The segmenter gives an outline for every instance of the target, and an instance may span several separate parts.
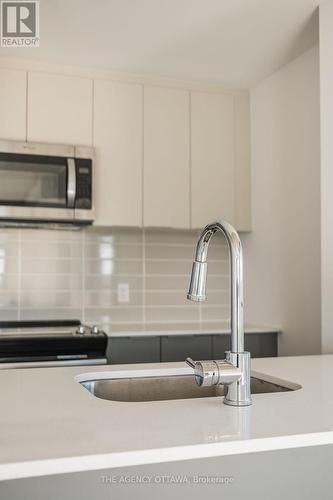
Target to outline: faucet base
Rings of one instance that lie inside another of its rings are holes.
[[[225,386],[226,390],[224,401],[225,404],[233,406],[248,406],[252,404],[250,388],[250,353],[246,352],[236,353],[228,351],[226,353],[226,361],[240,369],[241,373],[240,379]]]
[[[251,397],[249,400],[239,401],[235,401],[224,398],[223,403],[230,406],[235,406],[242,407],[251,406],[253,402]]]

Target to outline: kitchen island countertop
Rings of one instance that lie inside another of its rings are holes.
[[[189,374],[193,372],[183,363],[165,363],[161,364],[2,370],[0,374],[1,408],[0,415],[0,480],[163,462],[326,444],[333,444],[333,355],[253,359],[252,367],[255,371],[302,385],[302,389],[295,391],[253,395],[253,406],[238,408],[222,405],[222,398],[207,398],[167,401],[133,403],[108,401],[94,397],[78,382],[78,378],[105,377],[125,377],[129,375],[146,375],[152,369],[157,375],[164,371],[170,374]]]

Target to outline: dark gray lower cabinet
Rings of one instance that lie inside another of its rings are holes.
[[[183,361],[189,356],[195,360],[204,359],[212,359],[212,344],[210,335],[188,335],[180,336],[173,336],[161,337],[161,362]]]
[[[108,363],[113,364],[141,363],[160,362],[160,337],[136,337],[111,337],[109,338],[107,354]]]
[[[225,356],[225,351],[231,350],[230,349],[230,335],[212,335],[212,359],[223,359]]]
[[[124,337],[109,337],[107,357],[110,364],[148,363],[160,362],[184,361],[187,357],[191,357],[195,360],[216,359],[223,359],[225,351],[230,350],[230,335],[223,334],[207,335],[188,335]],[[277,333],[253,333],[249,334],[245,334],[245,349],[251,353],[251,357],[272,357],[277,356]]]
[[[263,357],[273,357],[277,356],[277,333],[250,333],[245,335],[245,350],[250,352],[252,358]],[[212,346],[213,344],[213,359],[219,359],[224,358],[225,351],[230,350],[230,335],[213,335]]]
[[[274,333],[269,333],[262,335],[261,336],[261,357],[276,357],[278,354],[278,342],[277,338],[278,334],[273,332]]]
[[[253,358],[262,357],[261,340],[262,335],[253,333],[255,334],[247,334],[245,337],[245,347],[244,345],[245,351],[250,351],[252,359]]]

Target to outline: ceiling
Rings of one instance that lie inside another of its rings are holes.
[[[94,0],[40,0],[40,48],[0,48],[0,56],[43,60],[52,62],[137,73],[145,73],[176,78],[202,80],[234,87],[250,87],[315,44],[318,39],[318,17],[316,8],[320,0]]]

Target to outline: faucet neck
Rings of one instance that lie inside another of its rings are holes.
[[[244,301],[243,278],[243,257],[241,241],[237,232],[232,225],[225,221],[221,221],[207,225],[202,232],[197,245],[196,256],[196,261],[203,263],[207,261],[207,257],[210,240],[217,231],[221,231],[224,235],[228,244],[230,259],[230,288],[231,294],[230,298],[231,304],[231,312],[230,316],[231,330],[231,352],[236,353],[240,353],[244,352]]]

